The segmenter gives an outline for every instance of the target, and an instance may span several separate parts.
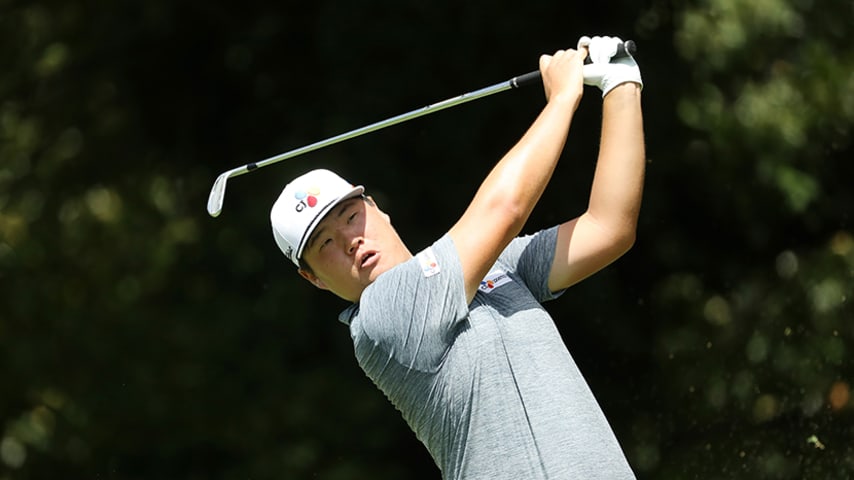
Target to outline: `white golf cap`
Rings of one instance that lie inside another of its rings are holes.
[[[361,195],[364,191],[363,186],[354,186],[333,172],[323,169],[316,169],[304,174],[287,184],[272,208],[270,217],[275,241],[286,257],[298,266],[304,249],[311,234],[323,218],[334,206],[347,199]]]

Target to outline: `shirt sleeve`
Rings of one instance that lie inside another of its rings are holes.
[[[558,227],[554,226],[529,235],[521,236],[514,239],[502,253],[497,263],[509,272],[514,272],[523,282],[539,302],[552,300],[562,295],[565,290],[553,292],[548,289],[548,280],[554,259],[558,231]]]

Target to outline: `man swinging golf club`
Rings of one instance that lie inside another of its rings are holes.
[[[615,37],[581,37],[578,47],[541,56],[539,62],[547,103],[523,137],[491,170],[460,219],[431,246],[413,255],[381,209],[363,190],[327,170],[312,170],[289,183],[272,208],[271,219],[275,241],[307,281],[353,303],[339,318],[348,325],[359,365],[400,412],[432,456],[445,479],[634,479],[631,469],[605,417],[541,302],[557,298],[564,290],[610,264],[632,246],[641,202],[645,160],[641,105],[642,76],[632,55],[614,57],[621,40]],[[548,183],[562,151],[586,82],[602,89],[603,107],[600,149],[587,210],[579,216],[533,234],[520,236],[521,230]],[[582,64],[588,54],[592,64]]]

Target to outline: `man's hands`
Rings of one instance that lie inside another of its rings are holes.
[[[638,83],[642,88],[643,84],[639,68],[633,57],[629,53],[624,57],[612,59],[617,51],[617,47],[623,42],[619,37],[597,36],[591,37],[583,36],[578,40],[578,49],[587,48],[591,63],[584,66],[584,84],[600,87],[603,93],[603,98],[617,85],[628,82]]]
[[[539,65],[546,97],[548,101],[566,101],[573,106],[573,111],[577,107],[583,93],[583,63],[587,51],[570,50],[559,50],[552,55],[544,55],[540,57]]]

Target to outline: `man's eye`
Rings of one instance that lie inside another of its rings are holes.
[[[348,223],[351,223],[357,215],[358,212],[354,212],[353,215],[352,213],[348,219]]]
[[[320,245],[319,250],[321,250],[326,246],[332,242],[331,238],[326,238],[328,239],[323,240]]]

